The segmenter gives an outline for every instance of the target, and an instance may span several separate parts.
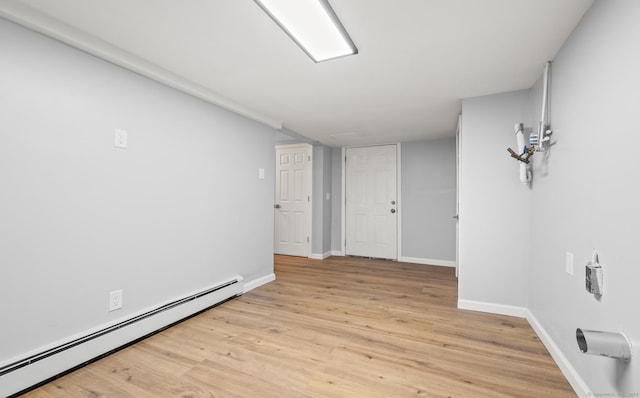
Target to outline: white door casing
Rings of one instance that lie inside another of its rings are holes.
[[[274,253],[279,254],[306,257],[310,256],[311,240],[311,199],[312,175],[311,158],[312,146],[307,144],[288,145],[276,146],[276,178],[274,212],[275,227],[274,236]]]
[[[455,257],[456,277],[458,277],[459,269],[459,217],[460,209],[459,202],[460,194],[459,196],[460,186],[460,137],[462,118],[462,114],[459,114],[458,121],[456,131],[456,215],[454,216],[456,223],[456,230],[455,237],[456,241],[455,252],[456,250]]]
[[[350,148],[346,148],[345,185],[345,202],[346,255],[351,255],[389,259],[398,259],[398,222],[397,149],[396,145],[377,146]]]

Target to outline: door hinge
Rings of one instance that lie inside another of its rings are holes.
[[[308,196],[308,202],[310,202],[310,196]]]
[[[311,159],[311,155],[308,155],[308,160],[310,163]]]
[[[307,237],[307,243],[309,243],[310,239],[311,238]]]

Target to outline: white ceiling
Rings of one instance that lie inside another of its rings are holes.
[[[552,58],[594,0],[329,0],[359,50],[358,55],[316,64],[251,0],[0,0],[0,15],[150,77],[277,128],[282,127],[331,146],[384,143],[446,137],[454,134],[462,98],[529,88],[541,74],[545,61]]]

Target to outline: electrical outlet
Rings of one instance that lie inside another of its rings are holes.
[[[566,252],[566,271],[569,275],[573,276],[574,272],[574,257],[573,253],[569,252]]]
[[[116,290],[118,291],[113,291],[109,293],[109,312],[117,310],[122,308],[123,304],[123,291],[121,290]]]
[[[127,148],[128,142],[128,132],[125,130],[120,129],[116,129],[114,135],[114,146],[120,148]]]

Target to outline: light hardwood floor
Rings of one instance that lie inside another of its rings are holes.
[[[419,397],[575,397],[574,393],[542,344],[524,319],[465,311],[456,309],[457,285],[453,269],[449,268],[354,258],[332,258],[322,261],[291,257],[275,256],[275,269],[277,280],[26,394],[28,398],[75,397]]]

